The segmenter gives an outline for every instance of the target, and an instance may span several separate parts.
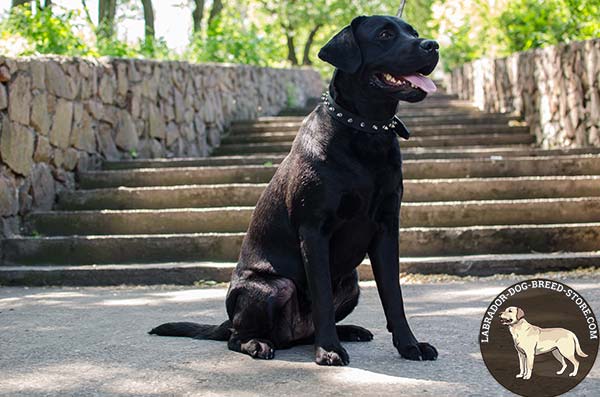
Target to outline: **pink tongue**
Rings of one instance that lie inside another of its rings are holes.
[[[427,77],[421,74],[414,74],[401,77],[410,82],[414,85],[420,88],[424,91],[428,93],[435,92],[437,88],[433,81]]]

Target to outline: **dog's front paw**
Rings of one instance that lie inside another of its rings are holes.
[[[416,361],[427,360],[437,360],[438,354],[436,348],[428,343],[416,343],[414,344],[403,345],[397,347],[398,352],[403,358]]]
[[[315,361],[318,365],[339,366],[343,366],[349,364],[349,356],[346,350],[342,346],[338,344],[337,346],[330,346],[324,347],[320,346],[316,346],[315,351]]]
[[[529,373],[530,374],[525,374],[523,377],[524,380],[527,380],[531,378],[531,374]]]
[[[523,374],[518,374],[517,373],[516,378],[522,378],[523,376]]]

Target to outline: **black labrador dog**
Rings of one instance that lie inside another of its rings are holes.
[[[432,345],[418,342],[407,322],[399,280],[399,211],[403,191],[401,154],[396,134],[404,136],[407,131],[395,115],[398,101],[418,102],[436,87],[425,75],[433,71],[438,61],[438,45],[435,41],[419,38],[415,29],[401,19],[388,16],[360,16],[334,36],[319,52],[319,57],[337,68],[329,88],[329,94],[303,122],[288,156],[284,159],[258,202],[242,246],[238,265],[233,273],[226,301],[229,320],[218,326],[189,323],[167,323],[153,329],[150,333],[165,336],[184,336],[199,339],[227,340],[229,349],[263,359],[273,359],[275,350],[314,342],[316,363],[323,365],[347,365],[350,357],[339,341],[370,341],[374,335],[362,327],[336,324],[352,312],[359,299],[357,268],[368,253],[394,345],[402,357],[412,360],[435,360],[438,353]]]

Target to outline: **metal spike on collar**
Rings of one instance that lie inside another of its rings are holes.
[[[353,114],[349,111],[345,110],[333,100],[327,92],[323,94],[322,101],[327,112],[336,120],[354,129],[373,134],[386,134],[388,131],[395,134],[404,139],[409,139],[410,134],[402,122],[395,116],[388,120],[382,122],[365,119]]]

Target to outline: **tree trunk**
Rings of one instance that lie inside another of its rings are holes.
[[[319,29],[320,29],[321,25],[316,25],[310,32],[304,47],[302,64],[305,65],[312,65],[312,62],[310,58],[310,53],[312,45],[314,41],[314,37]]]
[[[208,22],[209,26],[213,20],[219,16],[223,8],[223,4],[222,0],[214,0],[213,3],[209,17]]]
[[[31,3],[31,0],[12,0],[11,6],[14,7],[19,6],[25,4]]]
[[[152,0],[142,0],[144,14],[145,30],[145,39],[146,43],[150,43],[154,42],[155,33],[154,22],[155,17],[154,16],[154,12],[152,4]]]
[[[114,36],[114,26],[116,10],[116,0],[99,0],[98,9],[98,34],[106,38]]]
[[[298,60],[296,56],[294,40],[293,36],[288,32],[286,32],[286,37],[288,52],[288,59],[291,63],[291,64],[295,66],[298,65]]]
[[[198,33],[201,31],[201,27],[204,11],[204,5],[205,1],[203,0],[194,0],[195,6],[195,7],[192,13],[193,21],[193,29],[194,33]]]

